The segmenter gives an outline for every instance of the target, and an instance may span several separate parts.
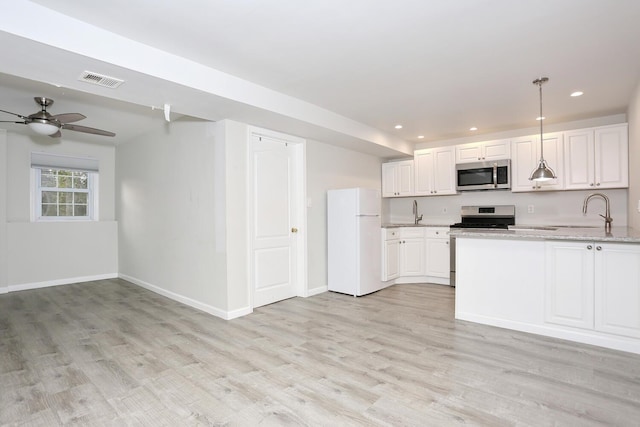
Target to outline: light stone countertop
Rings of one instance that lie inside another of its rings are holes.
[[[509,230],[501,229],[450,229],[450,235],[458,237],[510,239],[533,240],[563,240],[586,241],[618,242],[621,243],[640,243],[640,231],[627,227],[613,227],[610,233],[605,232],[604,227],[539,226],[530,226],[518,225]]]
[[[425,224],[421,223],[417,224],[409,223],[383,223],[381,228],[391,228],[412,227],[432,227],[449,228],[450,224]]]

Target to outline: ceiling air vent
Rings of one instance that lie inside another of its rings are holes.
[[[82,81],[100,86],[106,87],[114,89],[120,86],[125,81],[120,79],[88,71],[84,71],[79,78],[80,81]]]

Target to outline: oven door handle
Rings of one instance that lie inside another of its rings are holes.
[[[497,188],[498,184],[498,168],[497,163],[494,163],[493,166],[493,184],[494,188]]]

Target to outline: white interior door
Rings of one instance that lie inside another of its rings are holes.
[[[252,256],[253,308],[296,296],[300,289],[299,259],[298,246],[303,226],[299,223],[300,217],[300,187],[304,181],[297,178],[300,172],[299,157],[297,151],[301,149],[301,145],[278,139],[252,134],[252,234]]]

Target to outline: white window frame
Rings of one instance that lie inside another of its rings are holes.
[[[31,168],[32,199],[31,200],[31,218],[32,222],[66,222],[89,221],[98,221],[98,188],[99,174],[95,172],[86,171],[88,177],[86,193],[87,193],[87,216],[42,216],[42,191],[51,191],[52,187],[41,187],[41,174],[43,170],[67,170],[73,172],[78,172],[78,170],[68,169],[61,167],[34,167]],[[73,189],[56,189],[56,191],[62,191],[75,192]],[[80,193],[86,191],[76,191]]]

